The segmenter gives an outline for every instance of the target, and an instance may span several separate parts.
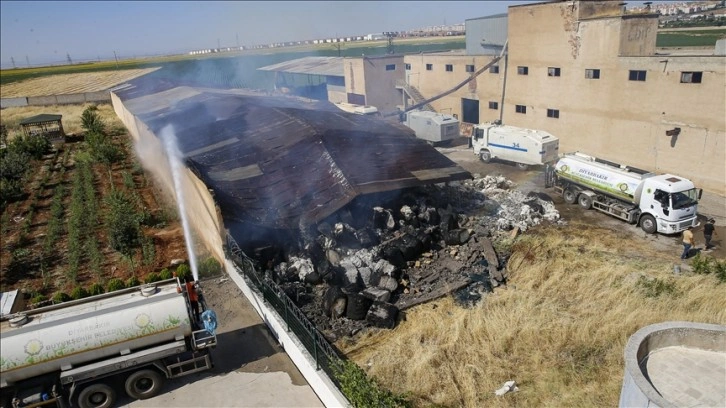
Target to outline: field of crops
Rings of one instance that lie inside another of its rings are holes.
[[[5,98],[68,94],[102,91],[140,76],[153,72],[159,68],[146,68],[142,69],[132,69],[79,73],[70,73],[33,78],[11,83],[0,85],[0,93]]]
[[[659,32],[656,43],[656,47],[691,47],[714,46],[717,40],[722,38],[726,38],[726,29],[693,29],[695,30],[669,31]]]

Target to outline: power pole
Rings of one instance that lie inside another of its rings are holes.
[[[114,55],[116,64],[116,69],[118,69],[118,60],[117,55],[115,50],[113,51]]]
[[[27,66],[30,67],[30,63],[29,58],[26,54],[26,58]]]
[[[14,70],[15,69],[17,68],[16,65],[15,61],[13,57],[11,57],[11,62]]]
[[[72,65],[72,60],[68,52],[67,55],[67,60],[69,65]]]

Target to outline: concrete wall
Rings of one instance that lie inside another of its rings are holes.
[[[366,104],[377,107],[380,113],[395,112],[401,101],[399,91],[395,90],[396,81],[403,79],[405,74],[404,56],[391,56],[370,58],[366,57],[362,58],[364,68],[365,84]],[[385,70],[387,65],[395,65],[395,69],[390,71]]]
[[[465,21],[465,30],[466,34],[465,38],[466,50],[467,55],[491,55],[498,52],[507,40],[507,16],[506,15],[485,17],[474,19],[469,19]]]
[[[0,108],[24,106],[44,106],[68,104],[81,104],[89,102],[111,102],[111,96],[109,91],[99,91],[97,92],[91,92],[71,94],[64,94],[28,97],[6,98],[0,99]]]
[[[224,260],[222,232],[223,228],[213,196],[204,183],[186,167],[181,176],[188,219],[196,237],[196,243],[201,245],[220,261]],[[111,93],[112,104],[117,115],[127,128],[134,139],[138,156],[144,168],[150,172],[170,199],[175,200],[174,184],[163,147],[160,141],[145,124],[126,108],[121,100],[115,94]]]
[[[15,107],[19,107],[28,106],[28,101],[27,97],[18,97],[14,98],[0,98],[0,108]]]

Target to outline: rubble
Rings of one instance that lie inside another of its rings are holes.
[[[330,340],[354,334],[367,327],[393,328],[401,311],[421,303],[452,293],[463,306],[474,305],[498,287],[506,285],[506,269],[507,253],[497,253],[494,242],[509,240],[543,222],[557,222],[560,216],[548,196],[540,193],[524,194],[514,189],[513,183],[501,176],[486,176],[467,181],[420,187],[402,191],[400,195],[377,205],[366,205],[355,201],[311,228],[311,232],[300,232],[300,240],[308,240],[294,249],[285,249],[275,264],[268,259],[258,259],[259,263],[270,268],[265,274],[276,281]]]

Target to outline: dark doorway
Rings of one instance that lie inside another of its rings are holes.
[[[358,94],[352,93],[348,93],[347,95],[347,99],[348,103],[352,104],[361,105],[365,105],[365,95]]]
[[[479,101],[470,99],[462,98],[462,122],[467,123],[479,124]]]

